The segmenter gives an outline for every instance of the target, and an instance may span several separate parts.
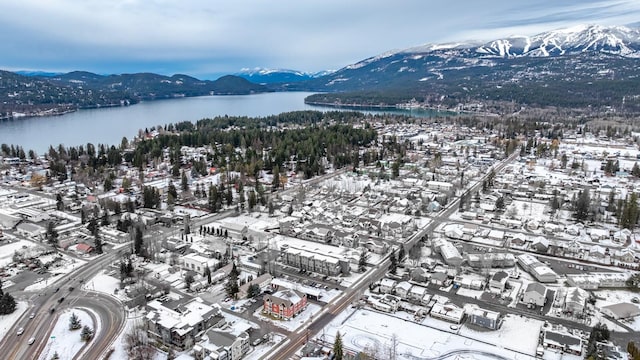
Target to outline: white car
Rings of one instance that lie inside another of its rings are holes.
[[[32,345],[35,341],[35,339],[36,338],[32,337],[28,340],[28,345]]]
[[[35,318],[35,313],[31,313],[29,317],[29,319],[31,319]]]
[[[24,328],[20,327],[22,328],[19,328],[17,332],[17,336],[19,336],[23,334],[24,332]]]

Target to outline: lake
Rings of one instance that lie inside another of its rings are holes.
[[[123,136],[132,139],[140,129],[184,121],[192,121],[226,115],[236,116],[262,117],[290,111],[305,110],[316,110],[327,111],[329,108],[304,104],[304,98],[313,93],[301,92],[278,92],[261,94],[237,96],[210,96],[183,98],[143,102],[133,106],[82,110],[59,116],[29,118],[0,122],[0,143],[20,145],[27,151],[32,148],[39,154],[46,152],[50,145],[76,146],[88,143],[99,144],[119,145]],[[434,116],[433,112],[420,112],[416,116]],[[408,110],[393,110],[386,112],[410,114]],[[383,111],[367,111],[378,114]]]

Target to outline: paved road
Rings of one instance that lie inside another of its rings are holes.
[[[0,354],[7,354],[6,359],[36,359],[45,348],[51,332],[57,321],[59,313],[65,308],[78,307],[84,307],[90,309],[100,317],[101,328],[96,335],[95,340],[82,351],[91,355],[93,359],[97,359],[115,339],[124,326],[125,320],[122,303],[107,295],[97,293],[81,291],[81,279],[87,279],[93,276],[103,269],[120,254],[115,251],[74,270],[40,293],[30,293],[24,292],[16,294],[16,296],[28,296],[33,304],[16,323],[0,343]],[[20,340],[15,342],[17,329],[24,326],[25,331]],[[30,337],[35,337],[34,345],[28,345],[27,341]],[[29,319],[30,313],[35,313],[35,319]],[[75,287],[73,291],[68,290],[70,286]],[[61,297],[65,297],[63,301],[59,302]],[[56,310],[51,312],[52,307]],[[59,291],[54,290],[59,287]]]
[[[344,294],[340,297],[332,304],[328,304],[321,312],[319,316],[315,317],[307,327],[291,334],[279,346],[275,347],[260,358],[262,359],[288,359],[293,358],[295,353],[300,349],[309,338],[313,337],[317,334],[341,312],[364,292],[365,287],[383,277],[387,271],[390,264],[388,254],[375,270],[371,271],[352,287],[345,290]],[[434,228],[447,219],[452,214],[456,211],[459,205],[460,198],[457,198],[448,204],[447,207],[434,217],[430,223],[415,234],[404,243],[407,251],[411,249],[416,243],[422,239],[424,235],[432,232]],[[517,153],[516,152],[496,166],[492,167],[495,173],[500,171],[511,162],[517,158]],[[467,188],[465,192],[472,193],[478,190],[483,182],[488,177],[489,172]]]

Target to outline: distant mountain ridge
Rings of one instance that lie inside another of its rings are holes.
[[[516,36],[485,42],[464,42],[444,44],[429,44],[398,51],[390,51],[347,66],[329,75],[287,86],[287,89],[330,92],[355,92],[359,94],[322,94],[308,98],[310,103],[361,103],[372,105],[390,105],[407,102],[415,99],[428,105],[455,108],[474,102],[511,102],[531,106],[597,107],[640,110],[640,73],[640,29],[620,26],[582,25],[564,29],[551,31],[532,36]]]
[[[295,70],[283,69],[277,69],[257,68],[251,69],[246,68],[232,75],[235,75],[244,78],[252,82],[262,84],[291,83],[305,81],[327,75],[333,72],[329,70],[313,73],[304,72]]]
[[[242,95],[272,91],[263,85],[255,84],[238,76],[226,75],[214,81],[202,80],[186,75],[179,74],[171,76],[167,76],[150,73],[144,73],[109,75],[101,75],[83,71],[76,71],[64,74],[50,75],[51,74],[26,76],[6,71],[0,71],[0,119],[18,116],[31,116],[60,114],[77,109],[128,105],[143,100],[149,100],[208,95]]]

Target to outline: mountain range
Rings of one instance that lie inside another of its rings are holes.
[[[346,66],[339,70],[316,73],[261,68],[249,69],[213,81],[197,79],[187,75],[164,76],[150,73],[102,75],[79,71],[63,74],[29,72],[27,76],[0,70],[0,119],[18,111],[27,114],[47,114],[88,107],[118,106],[144,100],[215,94],[246,94],[271,91],[313,91],[321,93],[307,98],[306,102],[325,105],[392,106],[409,103],[420,106],[434,106],[457,110],[471,109],[502,113],[528,108],[557,107],[593,111],[640,112],[640,32],[638,28],[619,26],[582,25],[529,36],[515,36],[483,42],[466,42],[424,45],[403,50],[390,51]]]
[[[35,72],[33,75],[27,76],[0,70],[0,119],[18,116],[33,116],[59,114],[82,108],[90,108],[129,105],[140,101],[206,95],[244,95],[272,91],[263,85],[253,83],[241,77],[230,75],[224,76],[214,81],[197,79],[187,75],[166,76],[150,73],[123,74],[117,75],[102,75],[82,71],[78,71],[62,74],[55,74]]]
[[[260,84],[285,84],[306,81],[328,75],[334,72],[330,70],[313,73],[286,69],[275,69],[259,68],[249,69],[245,68],[239,72],[232,75],[241,77],[249,81]]]
[[[485,106],[506,102],[529,106],[591,107],[640,111],[640,82],[637,69],[640,64],[640,30],[621,26],[607,27],[596,25],[584,25],[544,33],[533,36],[517,36],[485,42],[469,42],[442,44],[430,44],[403,50],[387,52],[347,66],[329,75],[296,84],[287,85],[286,89],[331,92],[310,97],[308,101],[312,103],[341,104],[349,103],[369,105],[392,105],[413,100],[433,106],[458,107],[462,104],[481,103]],[[350,92],[338,94],[333,92]]]

